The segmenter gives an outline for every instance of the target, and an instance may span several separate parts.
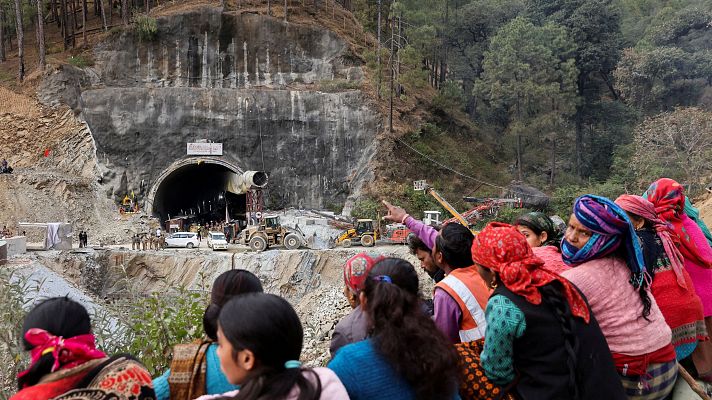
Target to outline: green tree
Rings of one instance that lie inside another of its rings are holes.
[[[594,111],[603,109],[599,104],[606,94],[615,100],[619,97],[613,85],[612,73],[619,59],[623,43],[620,28],[619,16],[611,0],[529,0],[529,7],[532,14],[543,21],[552,21],[566,28],[570,38],[576,43],[575,58],[578,71],[577,84],[577,91],[581,99],[577,108],[574,120],[576,130],[574,154],[575,169],[578,176],[584,177],[590,174],[591,170],[590,166],[591,160],[601,157],[610,158],[610,154],[598,152],[596,148],[587,148],[585,144],[590,143],[590,132],[599,131],[607,116]],[[608,136],[604,130],[603,135]]]
[[[445,29],[445,44],[450,49],[448,62],[449,72],[449,79],[462,83],[462,88],[465,99],[465,111],[473,117],[476,108],[475,97],[473,91],[474,84],[482,72],[482,62],[490,40],[499,28],[514,18],[525,10],[524,0],[476,0],[467,3],[457,10],[457,15]]]
[[[476,85],[477,92],[505,122],[505,135],[514,140],[517,174],[521,181],[524,176],[524,150],[539,147],[548,142],[551,147],[553,162],[550,173],[554,176],[556,144],[567,131],[566,120],[575,113],[577,101],[576,88],[577,73],[575,55],[576,46],[569,38],[565,29],[550,23],[540,27],[523,17],[517,17],[499,30],[492,39],[489,50],[485,53],[482,76]]]

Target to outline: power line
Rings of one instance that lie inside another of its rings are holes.
[[[480,185],[484,185],[499,189],[505,190],[522,195],[522,196],[537,197],[551,199],[557,199],[558,197],[526,193],[522,191],[492,183],[482,180],[456,170],[436,160],[421,152],[399,138],[396,138],[397,141],[405,146],[412,151],[436,165],[457,175],[475,182],[479,183]]]

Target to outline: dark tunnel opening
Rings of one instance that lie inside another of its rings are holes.
[[[223,165],[207,163],[197,163],[180,167],[168,175],[159,185],[153,203],[153,212],[164,224],[168,219],[182,218],[188,225],[193,224],[205,225],[214,222],[226,222],[226,204],[228,211],[227,216],[232,220],[244,220],[246,208],[246,196],[225,191],[229,177],[236,173]]]

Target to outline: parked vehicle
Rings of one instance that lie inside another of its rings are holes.
[[[200,241],[198,240],[197,233],[193,232],[175,232],[165,239],[166,247],[178,247],[191,249],[200,246]]]
[[[219,232],[209,232],[207,238],[207,246],[213,250],[213,251],[218,250],[228,250],[228,243],[224,234]]]

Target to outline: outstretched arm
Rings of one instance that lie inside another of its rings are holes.
[[[383,203],[388,209],[388,214],[384,218],[391,221],[405,224],[409,229],[421,239],[426,246],[432,250],[435,244],[435,240],[438,234],[437,230],[430,226],[425,224],[406,213],[406,211],[402,208],[395,206],[384,200]]]

